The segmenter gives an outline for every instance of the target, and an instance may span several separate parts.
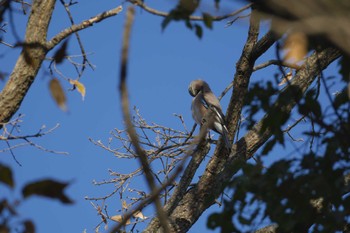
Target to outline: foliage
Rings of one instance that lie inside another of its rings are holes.
[[[298,93],[285,100],[297,99],[297,107],[298,113],[284,115],[274,115],[266,120],[264,129],[273,128],[273,136],[265,145],[256,159],[257,164],[247,163],[242,168],[242,173],[235,176],[227,187],[227,192],[232,194],[224,203],[223,211],[211,215],[208,220],[208,227],[212,229],[219,227],[222,232],[251,232],[255,225],[271,221],[277,224],[276,232],[327,232],[346,231],[349,221],[349,185],[350,163],[349,159],[350,151],[350,108],[348,88],[349,77],[348,62],[348,57],[345,50],[339,62],[339,75],[335,77],[331,76],[325,77],[322,70],[313,88],[308,90],[301,100]],[[255,116],[264,112],[275,111],[273,104],[278,88],[271,82],[262,83],[258,82],[252,85],[247,97],[245,124],[248,129],[256,123]],[[262,165],[267,155],[272,156],[271,151],[278,143],[285,147],[287,135],[295,145],[295,150],[272,163],[267,168]],[[280,11],[271,13],[272,6],[261,4],[269,9],[268,14],[289,18]],[[285,126],[291,117],[299,115],[299,119],[289,127]],[[338,91],[331,95],[331,86],[336,83]],[[325,40],[325,36],[319,35],[319,41]],[[296,140],[294,134],[300,135],[301,139]],[[307,122],[309,126],[305,127],[302,121]],[[282,75],[285,74],[281,66]],[[278,19],[274,19],[278,24]]]

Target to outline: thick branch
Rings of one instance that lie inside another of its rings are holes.
[[[32,9],[28,20],[26,33],[23,48],[21,53],[12,72],[8,81],[0,94],[0,122],[7,123],[16,112],[17,112],[24,97],[27,93],[37,74],[48,50],[46,47],[46,42],[47,32],[56,0],[51,0],[43,1],[39,0],[35,0],[32,5]],[[0,128],[2,128],[1,123]]]

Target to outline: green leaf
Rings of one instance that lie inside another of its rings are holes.
[[[197,24],[195,24],[195,32],[197,37],[201,39],[203,35],[203,31],[201,26]]]
[[[8,167],[2,164],[0,164],[0,182],[1,182],[11,187],[12,189],[14,186],[14,182],[12,172],[12,170]]]
[[[71,199],[64,194],[64,189],[70,184],[68,183],[63,183],[52,180],[46,179],[48,180],[42,180],[27,184],[22,190],[22,193],[25,198],[34,195],[42,196],[59,200],[63,203],[68,204],[72,204],[73,202]]]
[[[203,13],[202,15],[203,17],[203,21],[206,27],[210,29],[212,29],[213,23],[213,19],[211,15],[207,13]]]

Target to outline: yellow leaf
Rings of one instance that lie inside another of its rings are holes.
[[[289,61],[293,63],[296,63],[300,61],[304,58],[307,53],[308,42],[307,38],[305,34],[301,32],[295,32],[293,33],[288,35],[286,39],[283,47],[287,54],[283,57],[285,61]]]
[[[121,221],[122,223],[123,217],[122,215],[116,215],[109,218],[112,220],[120,223]],[[127,220],[126,224],[124,225],[129,225],[130,224],[130,220]]]
[[[147,219],[147,217],[145,217],[141,211],[138,211],[134,213],[133,216],[134,218]]]
[[[66,103],[66,99],[64,91],[58,79],[54,78],[50,80],[49,84],[49,88],[52,96],[56,103],[61,109],[61,110],[66,111],[67,109]]]
[[[86,92],[85,86],[77,80],[71,80],[70,78],[69,82],[74,86],[82,96],[83,101],[84,100]]]

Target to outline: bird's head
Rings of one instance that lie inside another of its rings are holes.
[[[210,91],[210,88],[208,84],[204,81],[199,79],[200,80],[195,80],[191,82],[188,88],[189,94],[194,97],[201,91],[204,92]]]

